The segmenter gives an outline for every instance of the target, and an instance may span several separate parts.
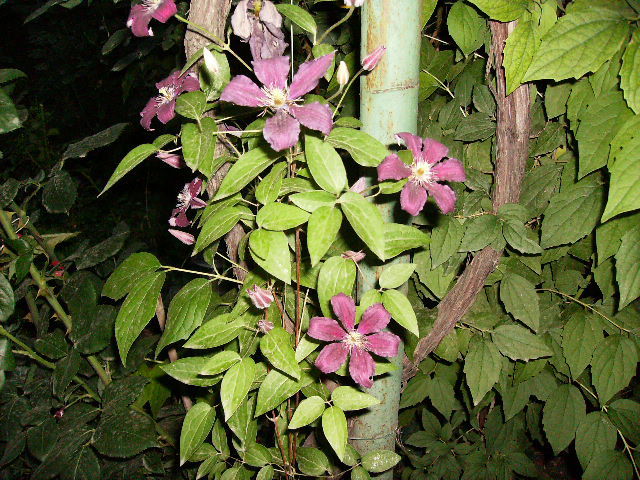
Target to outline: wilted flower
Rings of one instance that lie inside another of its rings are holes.
[[[260,309],[265,309],[269,307],[274,300],[273,294],[270,290],[261,288],[257,285],[255,285],[247,291],[248,294],[254,306]]]
[[[53,417],[58,420],[62,418],[63,417],[65,412],[65,408],[64,407],[59,409],[54,412]]]
[[[262,107],[276,113],[267,120],[262,134],[274,150],[280,151],[293,146],[297,143],[301,125],[328,135],[333,127],[332,110],[328,105],[315,102],[298,106],[302,96],[314,89],[333,62],[334,52],[311,61],[302,64],[293,78],[291,85],[287,85],[289,66],[289,57],[284,56],[252,61],[256,76],[265,87],[261,88],[246,76],[241,75],[234,77],[221,94],[221,100],[249,107]]]
[[[258,329],[263,333],[267,333],[272,330],[274,326],[273,322],[266,320],[260,320],[258,323]]]
[[[466,180],[466,175],[462,163],[458,160],[453,158],[443,161],[448,155],[448,148],[435,140],[428,138],[423,139],[410,133],[399,133],[397,135],[413,153],[413,162],[410,166],[405,164],[396,153],[387,156],[377,168],[379,181],[392,179],[397,180],[408,178],[409,180],[403,188],[400,197],[401,208],[412,215],[416,215],[423,209],[429,193],[433,196],[437,205],[444,214],[454,211],[456,200],[455,192],[448,186],[437,182],[444,181],[454,181],[461,182]]]
[[[345,259],[352,260],[356,263],[360,262],[362,260],[366,257],[365,253],[361,251],[356,252],[354,251],[346,251],[341,254],[341,257]]]
[[[176,208],[172,212],[171,218],[169,220],[169,224],[172,226],[187,227],[191,224],[186,215],[186,211],[190,208],[196,209],[206,207],[206,202],[196,196],[200,194],[202,185],[202,179],[196,177],[192,182],[186,184],[178,195]]]
[[[284,52],[288,44],[284,41],[284,34],[281,29],[282,25],[282,17],[272,2],[268,0],[242,0],[238,4],[231,18],[231,23],[234,33],[245,42],[249,42],[251,52],[254,59],[263,59],[281,56]]]
[[[173,153],[162,151],[156,154],[156,158],[160,159],[160,160],[174,168],[181,168],[185,166],[185,162],[182,160],[181,156]]]
[[[336,76],[337,81],[341,89],[349,82],[350,74],[348,68],[345,62],[341,61],[339,64],[337,71]]]
[[[130,27],[134,36],[142,37],[149,36],[153,36],[153,32],[149,25],[151,18],[156,19],[162,23],[166,22],[178,11],[174,0],[143,0],[141,4],[134,5],[131,10],[127,22],[127,27]]]
[[[386,52],[386,46],[380,46],[364,58],[361,63],[362,68],[368,71],[373,70],[378,64],[385,54]]]
[[[176,98],[183,93],[198,90],[200,87],[197,77],[192,73],[181,76],[179,71],[175,71],[165,79],[155,84],[160,94],[155,97],[151,98],[140,114],[142,118],[140,122],[144,129],[151,131],[150,125],[152,120],[156,115],[163,124],[165,124],[175,117],[175,110]]]
[[[344,0],[344,4],[347,6],[352,7],[361,7],[364,3],[365,0]]]
[[[323,373],[331,373],[337,371],[350,355],[349,372],[355,382],[367,388],[371,388],[373,384],[372,378],[375,373],[375,362],[369,352],[384,357],[393,357],[397,355],[400,339],[397,335],[382,331],[389,323],[391,316],[381,303],[374,304],[365,311],[359,324],[355,328],[356,310],[355,303],[351,297],[341,293],[335,296],[331,300],[333,311],[341,322],[342,326],[335,320],[324,317],[315,317],[310,320],[310,326],[308,333],[311,337],[325,341],[333,342],[323,348],[316,360],[315,364]]]
[[[195,239],[193,235],[176,229],[168,229],[168,232],[183,243],[187,245],[192,245],[195,243]]]

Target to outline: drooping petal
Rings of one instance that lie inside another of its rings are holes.
[[[152,31],[149,27],[149,23],[152,17],[152,13],[146,6],[139,4],[132,7],[127,22],[127,26],[131,28],[133,35],[139,37],[152,36]]]
[[[385,158],[381,164],[377,166],[378,176],[378,180],[381,181],[393,179],[394,180],[399,180],[407,178],[411,175],[411,168],[403,162],[397,154],[391,154]]]
[[[280,56],[276,57],[256,60],[252,62],[254,68],[254,72],[259,81],[267,88],[277,88],[282,89],[286,88],[290,64],[288,56]]]
[[[413,153],[414,159],[422,159],[423,143],[422,138],[418,136],[408,132],[396,133],[396,137],[400,138],[411,152]]]
[[[409,181],[402,189],[400,197],[401,208],[405,211],[414,216],[418,215],[425,205],[427,198],[427,193],[425,189],[419,185],[411,181]]]
[[[338,322],[332,319],[324,317],[313,317],[310,321],[310,325],[307,334],[316,339],[326,341],[340,341],[345,338],[346,333],[345,331]]]
[[[156,158],[160,159],[160,160],[174,168],[181,168],[186,165],[181,156],[173,153],[160,151],[160,152],[156,154]]]
[[[172,17],[177,13],[177,7],[174,0],[165,0],[160,3],[153,13],[153,18],[161,22],[161,23],[165,23]]]
[[[365,335],[380,331],[386,327],[391,319],[391,315],[381,303],[376,303],[368,308],[364,313],[357,329],[358,333]]]
[[[251,80],[242,74],[233,78],[229,84],[225,88],[220,97],[221,100],[243,106],[254,107],[258,107],[264,105],[266,98],[263,91]]]
[[[437,180],[464,182],[466,179],[466,175],[463,164],[458,159],[450,159],[438,163],[432,167],[431,171],[435,174]]]
[[[264,0],[262,7],[259,14],[259,17],[262,22],[270,24],[274,27],[280,29],[282,26],[282,17],[272,2],[268,0]]]
[[[154,130],[150,127],[152,119],[156,116],[157,110],[157,102],[155,97],[149,100],[144,108],[140,114],[141,118],[140,122],[143,128],[149,131]]]
[[[195,75],[190,73],[182,77],[182,82],[181,87],[178,92],[179,93],[195,91],[200,89],[200,83],[198,79]]]
[[[203,182],[201,178],[197,177],[196,176],[189,184],[185,185],[188,189],[189,194],[192,198],[200,194]]]
[[[283,55],[288,45],[284,40],[284,35],[281,29],[275,27],[269,23],[261,24],[262,30],[262,42],[259,48],[259,58],[271,58]],[[258,46],[257,46],[251,50],[258,50]]]
[[[168,102],[160,104],[157,110],[157,116],[160,121],[164,124],[168,123],[171,120],[175,117],[175,104],[177,103],[173,100]]]
[[[370,388],[373,386],[373,382],[372,378],[375,373],[375,362],[369,353],[363,350],[354,347],[351,352],[349,367],[349,372],[354,381],[366,388]]]
[[[315,362],[316,367],[324,373],[332,373],[338,370],[346,361],[348,353],[348,348],[341,342],[336,343],[332,343],[324,347],[318,356]]]
[[[343,293],[339,293],[331,298],[332,309],[347,330],[350,331],[354,329],[356,313],[355,303],[353,299]]]
[[[172,216],[169,220],[169,224],[175,227],[175,226],[184,228],[189,226],[191,223],[186,215],[186,209],[177,209],[173,211]]]
[[[381,332],[367,336],[366,338],[368,342],[367,347],[370,351],[377,355],[384,357],[395,357],[398,353],[399,344],[401,340],[398,336],[389,332]]]
[[[192,198],[190,202],[190,207],[194,209],[198,209],[203,208],[207,206],[207,203],[203,200],[199,198]]]
[[[187,245],[192,245],[196,242],[194,236],[188,233],[179,230],[173,229],[168,229],[168,232],[183,243]]]
[[[439,142],[433,139],[429,138],[425,138],[424,140],[423,157],[425,161],[432,164],[437,162],[441,160],[447,156],[449,150],[446,146]]]
[[[241,0],[238,4],[231,18],[231,23],[234,34],[246,41],[250,37],[252,29],[252,24],[248,15],[247,9],[249,0]]]
[[[292,100],[296,100],[315,88],[334,60],[335,52],[328,54],[311,61],[303,63],[299,68],[292,81],[289,94]]]
[[[300,123],[283,110],[279,110],[273,117],[267,119],[263,132],[264,137],[274,150],[281,151],[294,146],[298,140],[300,132]]]
[[[321,131],[323,134],[328,135],[331,131],[333,127],[333,112],[329,106],[318,102],[314,102],[312,103],[298,106],[296,105],[290,105],[290,113],[304,126],[313,130]]]
[[[426,186],[429,193],[433,196],[436,203],[442,212],[446,214],[451,212],[455,209],[456,199],[456,194],[449,186],[437,183],[431,183]]]

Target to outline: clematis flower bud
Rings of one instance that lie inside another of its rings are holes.
[[[167,152],[162,151],[156,154],[156,158],[160,159],[160,160],[174,168],[180,169],[185,166],[185,164],[180,155],[175,154]]]
[[[366,257],[365,253],[361,251],[357,252],[353,251],[345,251],[345,252],[341,254],[341,257],[345,259],[352,260],[356,263],[357,263],[362,260]]]
[[[364,0],[344,0],[345,6],[352,7],[360,7],[364,4]]]
[[[265,320],[260,320],[258,323],[258,329],[263,333],[267,333],[272,330],[274,326],[273,322]]]
[[[348,83],[350,75],[348,68],[345,62],[341,60],[338,67],[336,76],[338,84],[340,85],[340,89],[344,88],[344,86]]]
[[[274,300],[273,294],[270,290],[264,289],[258,286],[259,285],[255,285],[250,289],[248,290],[248,294],[252,302],[256,308],[261,309],[265,309],[269,307]]]
[[[196,242],[194,236],[188,233],[175,229],[168,229],[168,232],[183,243],[187,245],[192,245]]]
[[[370,71],[374,69],[378,64],[386,52],[386,46],[380,46],[364,58],[361,63],[363,69]]]

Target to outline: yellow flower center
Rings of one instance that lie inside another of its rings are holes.
[[[167,103],[173,100],[175,96],[175,92],[174,88],[169,86],[170,87],[163,87],[159,89],[159,95],[161,98],[161,103]]]
[[[289,101],[288,91],[285,87],[285,89],[275,88],[264,88],[263,90],[267,98],[265,105],[272,108],[277,109],[281,108],[292,102]]]
[[[257,16],[259,15],[262,8],[262,1],[260,0],[254,0],[253,8],[254,10],[255,15]]]
[[[417,162],[411,167],[412,171],[411,176],[414,181],[422,185],[429,183],[433,181],[433,174],[431,170],[431,164],[424,162]]]
[[[367,342],[365,336],[361,334],[356,331],[351,331],[346,336],[343,341],[347,346],[351,347],[355,347],[359,349],[365,349]]]

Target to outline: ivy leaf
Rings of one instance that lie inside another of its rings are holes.
[[[384,223],[380,210],[370,201],[355,192],[346,192],[340,199],[340,203],[342,210],[350,224],[356,233],[371,250],[375,254],[382,260],[385,260],[385,237],[383,228],[370,228],[374,225],[382,226]]]
[[[306,222],[309,217],[309,213],[295,206],[281,203],[272,202],[262,207],[257,214],[256,221],[259,227],[269,230],[281,231],[290,229],[298,226]]]
[[[578,427],[586,415],[586,408],[584,398],[578,389],[572,385],[565,384],[558,387],[548,398],[543,411],[543,424],[545,433],[552,447],[555,454],[557,455],[569,445],[574,438]]]
[[[507,22],[515,20],[521,16],[526,11],[527,3],[525,0],[470,0],[472,2],[492,19],[502,22]]]
[[[289,429],[296,429],[307,425],[313,422],[322,415],[325,409],[325,402],[320,396],[312,396],[300,402],[288,426]]]
[[[452,5],[447,18],[447,26],[450,34],[453,39],[465,56],[467,56],[482,46],[486,27],[486,21],[479,15],[475,9],[462,1],[458,1]]]
[[[563,354],[574,379],[578,378],[591,361],[593,353],[596,347],[604,338],[602,329],[596,319],[581,312],[573,315],[565,325],[562,334],[562,344]]]
[[[295,353],[291,345],[291,335],[280,327],[275,327],[261,338],[260,343],[260,349],[271,365],[284,373],[293,377],[298,380],[300,377],[301,371],[295,357]]]
[[[365,132],[351,128],[335,127],[327,138],[327,142],[335,147],[343,149],[349,152],[355,162],[362,166],[369,167],[377,167],[389,153],[388,149],[379,141]]]
[[[326,409],[322,415],[322,430],[327,440],[338,457],[339,459],[344,458],[348,435],[347,421],[344,413],[338,406],[333,406]]]
[[[535,27],[532,21],[523,21],[518,23],[515,29],[507,38],[504,49],[504,67],[506,75],[506,82],[507,94],[512,93],[523,81],[523,79],[532,61],[537,49],[539,41],[538,35]]]
[[[198,402],[188,410],[183,422],[180,437],[180,465],[185,464],[201,445],[212,429],[216,416],[215,409],[205,402]]]
[[[340,156],[330,144],[308,134],[305,138],[305,154],[307,161],[308,167],[315,182],[324,190],[330,193],[339,194],[344,190],[347,183],[346,171],[342,160]]]
[[[401,456],[390,450],[375,450],[364,455],[361,460],[362,467],[368,472],[375,473],[380,473],[389,470],[399,463]]]
[[[553,351],[546,345],[542,339],[523,327],[516,325],[503,325],[496,328],[492,333],[492,337],[496,345],[502,354],[514,360],[529,360],[553,355]]]
[[[308,219],[307,240],[307,245],[311,260],[312,267],[317,265],[335,240],[337,236],[342,223],[343,216],[340,210],[334,208],[329,206],[321,206],[315,210]]]
[[[329,317],[333,316],[330,301],[332,297],[340,293],[350,296],[354,287],[356,276],[356,264],[351,260],[345,259],[339,256],[335,256],[326,260],[322,266],[318,278],[318,296],[321,310],[324,316]]]
[[[597,411],[588,414],[579,425],[576,432],[575,447],[578,458],[583,468],[586,469],[595,455],[602,451],[615,449],[618,434],[616,428],[603,412]]]
[[[280,153],[274,151],[266,146],[258,146],[249,150],[240,156],[224,178],[216,195],[213,200],[219,200],[225,198],[238,192],[258,176],[263,171],[280,157]]]
[[[506,273],[502,279],[500,285],[500,298],[505,307],[506,311],[535,331],[537,331],[539,326],[540,312],[538,297],[533,284],[521,276],[513,273]]]
[[[290,260],[289,247],[286,236],[283,232],[277,232],[261,229],[252,232],[249,238],[249,244],[251,253],[254,260],[257,264],[270,274],[288,284],[291,284],[291,264]]]
[[[332,392],[331,399],[334,405],[345,411],[361,410],[381,403],[380,401],[372,395],[362,392],[351,386],[339,386]]]
[[[127,154],[119,164],[103,189],[98,196],[103,194],[130,171],[145,160],[145,159],[159,151],[157,147],[151,144],[143,144],[136,147]]]
[[[243,360],[232,367],[226,372],[223,378],[220,390],[220,396],[222,405],[225,415],[226,422],[236,411],[242,402],[246,400],[247,395],[255,378],[255,362],[250,358],[244,358]]]
[[[596,390],[600,404],[604,406],[616,393],[627,386],[635,374],[638,361],[638,353],[632,340],[619,334],[613,334],[601,341],[593,354],[591,371],[593,384]]]
[[[636,114],[640,114],[640,33],[635,31],[630,42],[626,47],[622,60],[622,67],[620,70],[620,85],[624,93],[624,97],[628,105]]]
[[[400,263],[398,264],[390,265],[385,268],[380,275],[379,280],[379,284],[381,288],[390,289],[398,288],[403,284],[408,281],[409,278],[416,269],[416,264],[412,263]]]
[[[419,330],[416,315],[410,302],[406,296],[397,290],[385,290],[382,294],[382,302],[384,306],[389,312],[394,320],[410,332],[419,337]]]
[[[476,406],[493,387],[499,379],[502,368],[502,357],[499,351],[493,343],[485,339],[482,339],[472,344],[465,358],[464,372],[466,376],[467,383],[471,392],[474,404]]]
[[[635,227],[634,229],[627,232],[622,238],[621,246],[615,256],[616,264],[616,279],[620,293],[620,303],[617,309],[621,310],[634,300],[640,296],[640,227]]]

